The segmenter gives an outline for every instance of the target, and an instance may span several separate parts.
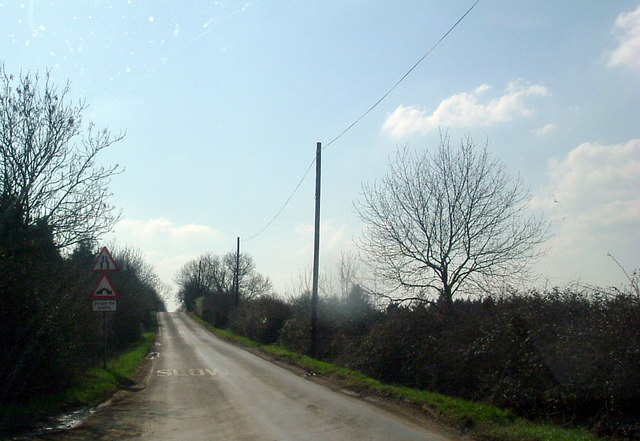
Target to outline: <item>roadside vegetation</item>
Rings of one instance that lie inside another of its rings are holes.
[[[156,332],[148,332],[143,334],[139,340],[128,347],[123,352],[107,362],[107,368],[99,367],[90,368],[75,379],[73,386],[60,391],[35,397],[28,401],[4,406],[0,410],[0,433],[23,430],[32,426],[41,419],[64,411],[96,405],[106,400],[119,390],[132,385],[132,378],[138,374],[140,367],[153,345],[156,337]]]
[[[109,204],[108,181],[120,169],[116,166],[106,167],[96,165],[96,159],[102,151],[121,139],[123,135],[111,135],[107,129],[99,130],[83,121],[85,106],[82,102],[74,103],[69,97],[69,85],[57,88],[48,74],[27,73],[11,74],[0,64],[0,295],[2,299],[0,310],[0,435],[6,426],[48,410],[60,409],[72,404],[92,402],[114,388],[138,361],[129,351],[132,345],[146,345],[150,336],[140,344],[144,332],[155,332],[155,311],[164,310],[159,281],[139,252],[124,247],[111,251],[121,270],[109,277],[120,293],[117,312],[107,313],[105,325],[109,357],[114,360],[106,370],[95,369],[102,364],[103,346],[102,314],[93,312],[90,296],[97,285],[99,275],[91,271],[98,250],[96,238],[110,230],[119,217],[115,208]],[[120,354],[128,354],[131,360],[119,359]]]

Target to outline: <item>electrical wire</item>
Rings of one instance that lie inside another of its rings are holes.
[[[309,165],[304,174],[296,186],[287,199],[278,211],[266,225],[260,230],[249,238],[243,240],[243,243],[253,239],[258,236],[266,230],[280,215],[284,210],[298,190],[303,182],[306,178],[310,171],[316,160],[314,156],[314,158]]]
[[[323,146],[323,150],[327,148],[335,142],[357,124],[383,101],[425,58],[445,39],[472,10],[479,2],[481,0],[476,0],[471,6],[449,29],[435,44],[428,49],[425,53],[401,78],[377,101],[359,117],[339,134],[326,144]]]
[[[464,19],[474,8],[481,0],[476,0],[467,10],[441,37],[435,44],[431,46],[417,62],[378,100],[353,122],[335,137],[329,141],[326,145],[322,146],[322,150],[326,149],[356,125],[374,109],[404,81],[411,73],[431,52],[437,48],[440,44]],[[267,224],[256,233],[242,242],[246,242],[253,239],[263,233],[281,214],[290,202],[308,175],[315,161],[315,156],[304,173],[304,174],[287,199]]]

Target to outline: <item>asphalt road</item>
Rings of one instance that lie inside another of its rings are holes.
[[[303,373],[292,372],[217,338],[184,313],[162,313],[160,317],[159,357],[153,360],[145,386],[89,417],[82,426],[64,433],[43,435],[39,439],[62,441],[131,439],[147,441],[174,440],[184,441],[243,440],[252,441],[389,440],[399,441],[407,440],[451,441],[452,439],[423,425],[343,391],[334,391],[305,377]]]

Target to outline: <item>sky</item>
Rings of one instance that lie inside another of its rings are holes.
[[[125,138],[102,153],[101,164],[120,164],[125,171],[111,180],[112,203],[122,210],[121,220],[99,245],[137,247],[165,283],[174,286],[175,273],[184,263],[204,253],[223,254],[234,250],[239,236],[242,251],[253,256],[258,271],[270,277],[278,294],[292,293],[312,268],[314,205],[314,169],[293,192],[315,157],[316,141],[327,145],[384,95],[429,50],[474,2],[348,0],[316,2],[280,1],[0,0],[0,59],[8,72],[49,71],[57,85],[70,81],[72,97],[87,102],[86,119],[115,133],[126,132]],[[342,254],[355,253],[363,225],[353,208],[364,184],[383,177],[398,146],[420,151],[437,148],[442,130],[456,143],[468,135],[504,162],[510,174],[519,175],[532,194],[531,213],[543,212],[552,225],[546,254],[533,268],[544,285],[560,286],[572,282],[600,285],[623,284],[625,277],[608,252],[629,272],[640,267],[640,4],[638,0],[598,1],[562,0],[481,0],[461,23],[377,106],[327,148],[322,156],[321,269],[329,275]]]

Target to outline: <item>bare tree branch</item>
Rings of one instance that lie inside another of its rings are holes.
[[[5,71],[4,66],[0,64],[0,191],[3,196],[11,199],[24,213],[23,223],[29,224],[39,220],[47,223],[52,229],[56,244],[60,248],[69,247],[86,238],[94,238],[111,229],[120,216],[108,201],[110,194],[107,186],[111,177],[121,171],[119,166],[102,167],[96,166],[96,158],[100,152],[123,138],[125,134],[111,135],[107,129],[95,130],[93,124],[83,125],[83,114],[87,107],[85,102],[71,103],[69,97],[69,83],[60,89],[52,85],[48,71],[44,77],[29,73],[15,77]]]

